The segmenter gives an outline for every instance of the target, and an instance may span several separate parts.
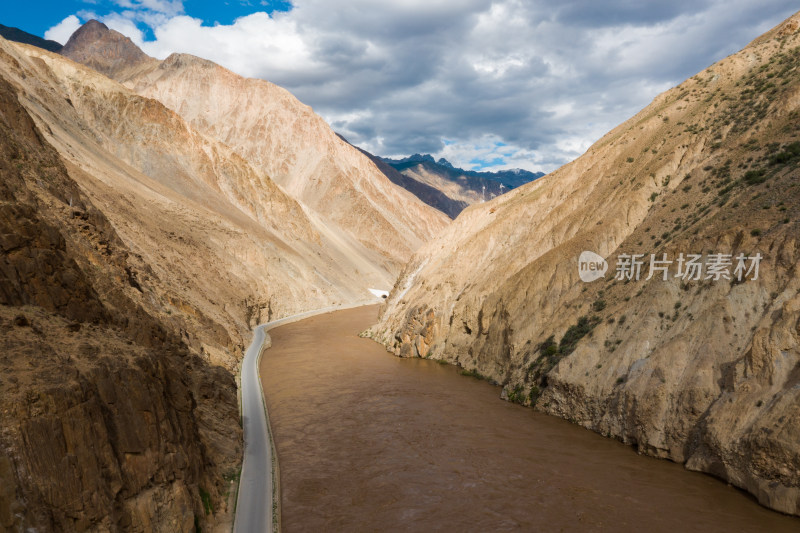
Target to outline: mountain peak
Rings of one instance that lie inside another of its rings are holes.
[[[126,36],[110,28],[100,21],[93,19],[87,22],[74,32],[60,53],[65,56],[75,61],[86,65],[108,76],[113,76],[124,70],[135,67],[154,60],[148,56]]]

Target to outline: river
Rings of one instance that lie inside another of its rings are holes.
[[[270,331],[273,347],[264,353],[260,370],[280,467],[281,508],[283,532],[359,531],[679,531],[800,531],[800,521],[760,507],[751,496],[707,475],[687,471],[680,465],[639,455],[631,448],[572,424],[499,399],[500,388],[458,373],[456,368],[425,360],[396,358],[375,342],[357,336],[377,319],[377,306],[325,314]]]

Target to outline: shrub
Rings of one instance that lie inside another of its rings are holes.
[[[213,505],[211,499],[210,494],[201,487],[199,487],[199,491],[201,498],[204,510],[206,515],[213,514],[214,510],[213,509]]]
[[[523,392],[523,388],[521,385],[517,385],[512,391],[508,392],[508,400],[513,403],[524,404],[525,398]]]
[[[753,185],[763,183],[766,179],[766,172],[763,168],[758,170],[751,170],[746,172],[743,177],[744,182],[749,185]]]
[[[529,396],[530,401],[532,405],[536,403],[541,394],[539,387],[535,385],[533,385],[530,391]]]
[[[472,377],[480,380],[484,380],[488,381],[489,379],[485,376],[480,373],[475,369],[471,369],[473,370],[461,370],[460,374],[466,376]]]
[[[576,347],[578,342],[594,328],[600,321],[598,317],[581,316],[575,325],[569,327],[562,338],[559,344],[559,352],[564,356],[568,355],[573,352]]]
[[[793,142],[785,147],[784,150],[772,156],[770,160],[770,164],[775,165],[784,165],[796,159],[800,158],[800,142]]]

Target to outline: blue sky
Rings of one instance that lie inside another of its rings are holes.
[[[1,12],[0,24],[16,27],[42,37],[46,31],[70,15],[87,11],[94,12],[101,16],[122,11],[125,3],[106,0],[66,0],[62,1],[46,0],[40,1],[6,0]],[[199,0],[184,0],[182,4],[184,13],[190,16],[200,18],[208,24],[230,24],[236,19],[260,10],[269,13],[276,11],[288,11],[291,7],[290,2],[283,0],[234,0],[214,2]],[[151,40],[153,36],[151,29],[145,24],[140,23],[139,27]]]
[[[794,0],[681,0],[634,2],[625,0],[418,0],[323,0],[202,2],[198,0],[146,0],[42,1],[5,0],[0,11],[0,23],[63,41],[91,16],[133,39],[147,54],[162,59],[175,51],[193,54],[216,62],[244,76],[262,78],[286,88],[321,115],[345,138],[377,155],[399,157],[428,152],[464,168],[496,170],[510,168],[550,171],[582,154],[595,140],[648,104],[655,96],[739,49],[798,10]]]

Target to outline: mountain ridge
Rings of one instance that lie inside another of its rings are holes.
[[[520,169],[496,171],[469,171],[455,167],[442,157],[437,161],[431,154],[416,154],[401,159],[379,158],[386,164],[409,179],[440,191],[453,201],[459,202],[464,206],[487,201],[512,189],[544,176],[542,172],[535,173]]]
[[[75,46],[65,47],[65,55],[90,66],[97,62],[96,58],[125,56],[114,67],[106,70],[111,77],[141,95],[158,100],[179,115],[200,132],[230,147],[241,157],[266,174],[293,198],[300,201],[321,232],[342,230],[366,249],[360,253],[394,275],[417,247],[447,224],[447,217],[391,182],[369,159],[337,136],[321,118],[287,91],[267,81],[242,77],[210,61],[187,54],[175,53],[160,61],[129,53],[117,54],[118,43],[135,46],[118,33],[94,21],[84,33],[89,37],[75,40]],[[362,223],[368,217],[371,224]]]
[[[797,272],[800,213],[800,133],[797,125],[800,79],[800,14],[795,15],[741,50],[655,98],[650,105],[603,136],[584,155],[551,174],[483,204],[471,205],[440,235],[416,253],[393,288],[379,322],[368,334],[398,356],[441,359],[503,386],[502,397],[564,418],[637,447],[640,452],[685,464],[687,468],[713,474],[753,494],[765,506],[794,515],[800,514],[800,400],[796,386],[800,364],[800,283]],[[637,255],[674,259],[697,253],[705,261],[718,252],[732,260],[739,254],[763,257],[759,278],[745,281],[735,279],[688,281],[675,277],[678,263],[673,263],[669,278],[640,279],[616,279],[614,257]],[[587,284],[579,279],[579,257],[588,250],[608,261],[608,271],[602,280]]]
[[[0,24],[0,35],[7,40],[35,46],[53,52],[58,53],[63,47],[61,44],[53,40],[48,40],[24,31],[19,28],[6,26]]]

